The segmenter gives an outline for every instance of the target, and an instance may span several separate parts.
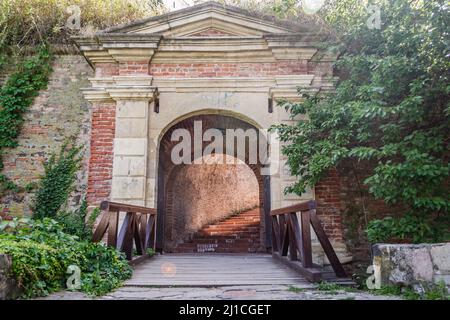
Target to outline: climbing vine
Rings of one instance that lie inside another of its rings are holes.
[[[37,219],[47,217],[55,218],[58,212],[67,201],[70,194],[73,190],[77,172],[80,167],[82,159],[81,151],[81,147],[74,145],[74,142],[68,141],[62,145],[61,149],[58,155],[52,154],[50,158],[44,165],[45,173],[39,184],[33,206],[33,216]]]
[[[36,55],[26,59],[18,65],[17,71],[10,76],[5,84],[0,90],[0,170],[3,169],[3,156],[7,148],[13,148],[17,146],[17,138],[20,133],[24,120],[23,115],[32,103],[34,98],[38,95],[39,90],[46,88],[51,70],[51,55],[47,46],[42,46]],[[3,174],[0,174],[0,192],[7,190],[18,191],[18,187]]]

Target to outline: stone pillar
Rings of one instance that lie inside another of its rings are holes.
[[[115,77],[117,87],[107,90],[112,98],[116,101],[116,122],[114,144],[114,152],[112,182],[111,200],[119,202],[145,206],[148,150],[150,103],[153,99],[154,89],[148,86],[151,82],[151,77],[147,76],[133,77]],[[120,83],[131,82],[135,83],[134,88],[123,86],[122,89]],[[138,86],[144,82],[148,85],[144,88]]]

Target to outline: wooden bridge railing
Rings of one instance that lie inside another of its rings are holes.
[[[311,225],[337,277],[346,277],[346,274],[330,242],[323,229],[320,221],[316,213],[316,201],[307,201],[292,206],[276,209],[271,211],[272,225],[272,238],[273,256],[303,274],[308,280],[316,282],[322,280],[322,273],[319,269],[319,266],[314,265],[312,259],[311,230],[310,225]]]
[[[107,231],[107,245],[114,247],[125,253],[128,260],[132,260],[133,256],[133,250],[136,249],[137,255],[143,256],[148,248],[155,249],[156,221],[156,209],[105,201],[100,204],[100,208],[103,212],[101,219],[93,235],[92,241],[95,242],[102,240]],[[120,212],[125,212],[126,214],[119,232],[118,233],[119,221],[119,216]]]

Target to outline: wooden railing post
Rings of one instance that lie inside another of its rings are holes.
[[[107,242],[108,246],[115,247],[116,249],[117,245],[117,235],[119,219],[119,212],[115,211],[117,212],[110,212],[109,219],[108,237]]]
[[[133,249],[135,248],[138,255],[145,255],[147,248],[154,248],[156,233],[156,209],[130,205],[106,201],[103,201],[100,206],[103,213],[100,222],[93,234],[92,241],[97,242],[103,239],[104,236],[107,232],[107,245],[116,248],[124,253],[129,261],[133,258]],[[125,218],[119,232],[118,229],[120,212],[126,212]]]
[[[271,211],[272,221],[272,232],[273,256],[288,264],[303,274],[312,281],[319,281],[321,277],[321,273],[313,263],[312,256],[311,225],[315,232],[320,243],[335,273],[339,277],[346,277],[345,272],[330,242],[323,229],[315,211],[316,207],[315,201],[307,201],[295,205],[283,208],[277,209]],[[300,213],[300,222],[297,214]],[[289,252],[289,258],[287,258]]]

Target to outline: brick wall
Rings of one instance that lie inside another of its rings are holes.
[[[234,211],[256,206],[260,204],[259,185],[254,173],[246,164],[229,165],[223,164],[207,164],[176,167],[169,177],[168,193],[166,209],[166,221],[165,225],[168,248],[181,240],[189,239],[195,231],[207,224],[219,221],[231,215]]]
[[[343,235],[349,251],[352,253],[355,261],[367,261],[370,257],[370,245],[365,234],[366,222],[376,218],[382,218],[390,214],[395,214],[399,212],[405,212],[405,207],[387,205],[384,201],[378,200],[371,196],[363,182],[368,175],[372,168],[367,164],[360,162],[356,165],[348,162],[341,165],[338,169],[340,180],[340,185],[339,194],[341,201],[342,210],[341,211]]]
[[[77,189],[71,201],[71,206],[79,203],[81,194],[87,191],[88,200],[91,205],[96,205],[101,201],[108,198],[111,188],[113,153],[113,143],[115,123],[115,103],[94,103],[92,107],[82,97],[80,88],[90,86],[87,78],[92,76],[93,72],[82,56],[72,55],[56,57],[48,89],[41,92],[26,115],[26,120],[19,141],[19,147],[9,151],[4,159],[5,167],[3,172],[20,185],[24,186],[31,182],[36,182],[43,173],[43,163],[53,151],[57,151],[67,135],[78,135],[80,142],[86,146],[86,153],[83,168],[80,173]],[[321,70],[315,70],[316,66],[305,61],[298,61],[271,63],[245,63],[239,64],[231,63],[209,64],[153,64],[149,66],[146,62],[131,61],[127,63],[106,63],[98,64],[94,74],[99,77],[134,74],[150,74],[163,77],[226,77],[267,76],[289,74],[326,73],[329,66],[321,66]],[[331,172],[327,178],[322,180],[315,190],[318,203],[318,213],[324,223],[325,230],[332,240],[342,241],[345,237],[342,225],[341,211],[348,209],[347,201],[354,195],[350,190],[346,195],[343,183],[352,183],[339,177],[337,172]],[[1,199],[3,210],[18,215],[30,213],[29,204],[32,198],[32,192],[6,196]],[[229,205],[239,197],[233,197],[223,202]],[[222,212],[221,207],[217,205],[211,206]]]
[[[319,182],[315,188],[315,196],[317,203],[317,213],[321,220],[326,233],[330,239],[339,242],[343,241],[342,219],[341,212],[343,207],[340,195],[341,189],[341,182],[336,170],[331,170],[326,177]]]
[[[88,179],[87,200],[90,205],[97,205],[103,200],[109,198],[111,187],[113,160],[113,143],[115,132],[115,120],[116,106],[115,102],[98,102],[93,104],[92,109],[92,129],[90,141],[90,154],[88,172]]]
[[[148,75],[149,73],[149,66],[148,62],[142,61],[130,61],[128,62],[124,62],[119,64],[118,71],[119,75],[123,76],[128,75],[138,75],[136,74],[144,75]]]
[[[95,75],[97,77],[106,77],[115,76],[119,75],[119,69],[118,64],[114,63],[98,63],[96,64]]]
[[[83,99],[80,88],[86,87],[90,85],[87,79],[93,75],[92,69],[81,55],[60,55],[55,57],[53,64],[53,72],[50,77],[47,89],[40,92],[24,116],[25,121],[20,135],[18,139],[18,147],[6,151],[4,158],[4,168],[2,172],[17,184],[22,187],[38,182],[43,173],[43,162],[48,159],[52,152],[58,152],[61,145],[67,136],[77,136],[79,143],[86,146],[84,160],[82,169],[79,173],[77,187],[70,200],[69,206],[75,206],[80,202],[80,198],[86,188],[87,178],[87,163],[89,155],[89,138],[90,130],[89,103]],[[21,192],[16,194],[5,194],[0,199],[0,210],[18,216],[31,214],[30,205],[34,192]]]
[[[201,77],[263,77],[278,75],[301,74],[308,74],[308,66],[306,60],[301,60],[299,61],[289,61],[273,63],[198,63],[176,64],[151,64],[149,70],[150,74],[156,77],[186,77],[190,78]]]

